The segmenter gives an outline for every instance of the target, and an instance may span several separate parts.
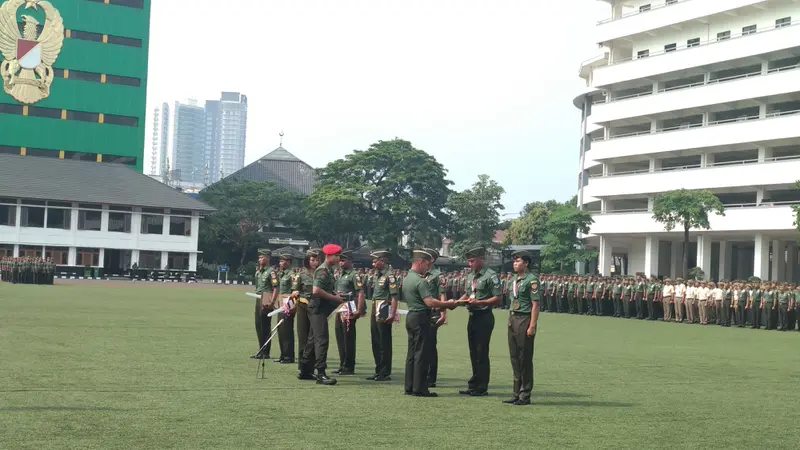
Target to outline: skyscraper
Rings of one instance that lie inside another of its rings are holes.
[[[223,92],[219,101],[206,101],[206,153],[209,163],[211,181],[214,182],[243,168],[245,156],[247,121],[248,105],[246,96],[236,92]]]
[[[174,102],[174,115],[172,137],[172,160],[171,169],[175,174],[175,178],[180,182],[201,183],[204,179],[205,168],[208,163],[205,148],[205,109],[198,105],[197,100],[190,99],[184,102]]]

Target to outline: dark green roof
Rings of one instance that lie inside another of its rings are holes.
[[[204,212],[213,212],[213,208],[172,188],[121,164],[88,162],[51,158],[0,154],[0,197],[105,204],[143,207],[180,209]]]
[[[229,176],[227,178],[258,182],[270,181],[274,182],[280,187],[302,195],[308,195],[313,191],[315,183],[315,172],[313,168],[282,147],[278,148]]]

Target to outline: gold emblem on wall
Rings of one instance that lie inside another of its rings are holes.
[[[48,0],[7,0],[0,8],[0,51],[4,59],[0,64],[0,77],[2,77],[4,91],[18,101],[25,104],[33,104],[49,96],[54,74],[52,66],[55,62],[62,48],[64,37],[64,27],[63,20],[59,12]],[[43,24],[30,14],[26,14],[27,10],[40,11],[44,13],[45,18]],[[22,31],[18,21],[22,21]]]

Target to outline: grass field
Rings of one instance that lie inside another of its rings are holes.
[[[342,377],[334,388],[296,380],[296,368],[272,363],[267,366],[267,380],[255,380],[256,364],[248,356],[254,352],[253,302],[235,288],[140,285],[113,287],[87,284],[46,287],[0,285],[0,448],[151,449],[186,448],[548,448],[796,448],[800,423],[797,410],[800,381],[800,334],[552,314],[541,317],[535,352],[534,407],[514,407],[500,403],[510,395],[511,376],[504,323],[507,314],[499,311],[492,346],[492,381],[488,398],[463,398],[458,395],[470,373],[465,333],[466,313],[460,309],[440,332],[440,399],[413,398],[402,395],[402,376],[406,337],[404,327],[394,329],[394,382],[379,385],[362,379],[372,371],[368,325],[359,323],[357,377]],[[329,361],[338,362],[332,344]]]

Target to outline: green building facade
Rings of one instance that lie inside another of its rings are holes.
[[[61,14],[64,25],[63,47],[53,66],[54,78],[48,98],[26,106],[0,89],[0,153],[125,164],[143,172],[150,15],[151,0],[48,0]],[[18,23],[23,24],[22,14],[33,16],[44,26],[45,14],[40,6],[36,11],[22,7],[17,14]],[[8,1],[0,0],[0,6]]]

